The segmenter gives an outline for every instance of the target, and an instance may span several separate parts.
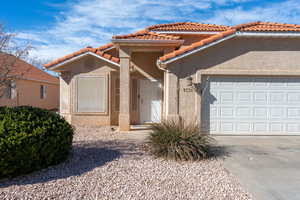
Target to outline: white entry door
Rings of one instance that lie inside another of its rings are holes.
[[[202,124],[205,130],[213,134],[229,134],[262,135],[274,135],[279,134],[300,135],[300,78],[278,77],[210,77],[206,84],[206,88],[203,94],[204,101],[202,106]]]
[[[160,122],[161,120],[161,109],[162,95],[161,84],[158,82],[152,82],[148,80],[139,80],[140,84],[140,93],[139,91],[140,97],[140,104],[139,102],[140,108],[140,122],[143,123],[153,123]]]

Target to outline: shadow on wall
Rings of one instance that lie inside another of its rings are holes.
[[[95,142],[76,142],[73,146],[73,151],[69,159],[63,163],[27,175],[21,176],[11,179],[6,179],[0,180],[0,188],[7,187],[13,185],[25,185],[30,184],[43,183],[54,180],[68,178],[74,176],[79,176],[87,172],[91,171],[95,168],[100,167],[121,157],[122,156],[134,155],[135,156],[140,156],[141,154],[134,151],[136,145],[128,142],[100,141]]]

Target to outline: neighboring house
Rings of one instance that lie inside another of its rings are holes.
[[[1,93],[0,102],[0,106],[18,106],[27,105],[52,110],[58,110],[59,106],[59,79],[45,72],[22,60],[18,59],[19,60],[14,61],[14,66],[9,68],[9,72],[12,76],[18,79],[14,81]]]
[[[130,131],[130,125],[152,122],[158,122],[163,119],[182,119],[189,122],[196,121],[200,123],[203,131],[213,134],[239,134],[243,135],[256,134],[272,135],[281,134],[300,135],[300,25],[258,22],[243,24],[236,26],[225,26],[185,22],[179,23],[155,25],[133,34],[118,36],[114,36],[111,44],[96,48],[88,47],[47,64],[47,68],[61,73],[60,86],[60,113],[73,124],[84,125],[119,125],[121,131]]]

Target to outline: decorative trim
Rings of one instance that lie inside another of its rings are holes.
[[[278,32],[236,32],[237,36],[243,36],[241,37],[245,36],[258,37],[300,37],[300,33],[298,32],[280,32],[282,33]]]
[[[91,55],[96,57],[109,63],[114,65],[118,67],[120,67],[120,64],[118,64],[110,60],[96,54],[92,52],[88,52],[84,53],[80,55],[76,56],[72,58],[62,62],[47,69],[49,70],[53,70],[53,71],[62,66],[68,63],[72,62],[81,58],[87,55]]]
[[[59,85],[59,81],[58,79],[58,83],[56,83],[48,81],[41,80],[28,78],[21,78],[17,80],[25,80],[39,82],[50,84],[55,85]]]
[[[163,44],[161,43],[166,44],[181,44],[185,41],[183,40],[147,40],[131,39],[112,39],[111,41],[114,43],[154,43]]]

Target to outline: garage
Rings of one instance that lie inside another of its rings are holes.
[[[296,77],[250,77],[216,76],[209,76],[206,80],[202,96],[202,123],[203,129],[211,134],[248,135],[300,135],[300,78]]]

